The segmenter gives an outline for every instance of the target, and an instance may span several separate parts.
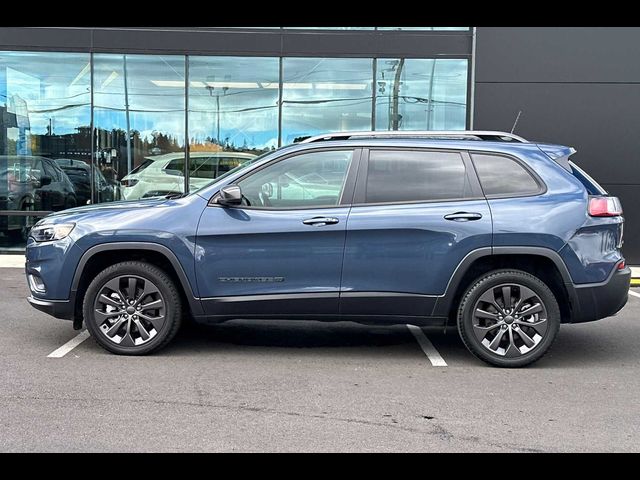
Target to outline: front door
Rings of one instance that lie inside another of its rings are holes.
[[[198,286],[206,314],[236,316],[289,316],[301,315],[334,316],[338,314],[339,294],[347,221],[359,150],[322,150],[289,156],[271,163],[237,181],[244,196],[243,206],[230,208],[214,205],[207,208],[199,222],[196,253]]]
[[[444,294],[450,279],[459,263],[471,250],[491,246],[492,220],[488,204],[482,193],[468,156],[459,152],[400,149],[382,150],[369,151],[368,162],[363,159],[352,209],[348,223],[341,298],[341,313],[347,315],[377,315],[430,316],[438,296]]]

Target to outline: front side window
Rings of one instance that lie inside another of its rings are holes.
[[[465,164],[460,154],[454,152],[398,151],[371,151],[368,166],[368,173],[366,183],[365,202],[373,204],[378,203],[390,203],[430,201],[441,201],[468,198],[472,196],[472,190],[468,180]]]
[[[472,157],[476,169],[484,192],[486,196],[533,195],[540,192],[540,187],[531,174],[522,166],[514,160],[507,157],[488,154],[473,154]]]
[[[238,183],[245,198],[244,206],[277,209],[311,208],[336,206],[339,204],[347,175],[353,156],[353,151],[329,151],[308,153],[285,159],[263,169]]]

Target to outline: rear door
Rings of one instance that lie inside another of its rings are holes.
[[[358,178],[353,207],[348,222],[343,277],[341,288],[341,313],[345,315],[381,315],[430,316],[438,296],[443,295],[456,268],[465,256],[474,249],[492,246],[492,220],[488,204],[483,195],[468,154],[455,151],[437,151],[395,148],[365,150]]]

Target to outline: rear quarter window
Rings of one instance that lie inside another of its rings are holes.
[[[541,187],[534,177],[519,163],[515,160],[508,157],[497,155],[473,153],[472,159],[485,195],[494,197],[509,196],[522,196],[539,194],[542,190]]]

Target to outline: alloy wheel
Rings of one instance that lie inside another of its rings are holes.
[[[111,342],[123,347],[136,347],[148,343],[160,332],[166,321],[166,303],[157,286],[149,280],[138,276],[127,275],[114,278],[106,282],[99,291],[94,302],[94,316],[100,332]]]
[[[483,347],[491,353],[505,358],[515,358],[525,355],[537,348],[546,336],[548,329],[548,323],[547,310],[539,295],[532,290],[520,284],[510,283],[496,286],[489,289],[480,296],[473,309],[472,323],[474,334]]]

